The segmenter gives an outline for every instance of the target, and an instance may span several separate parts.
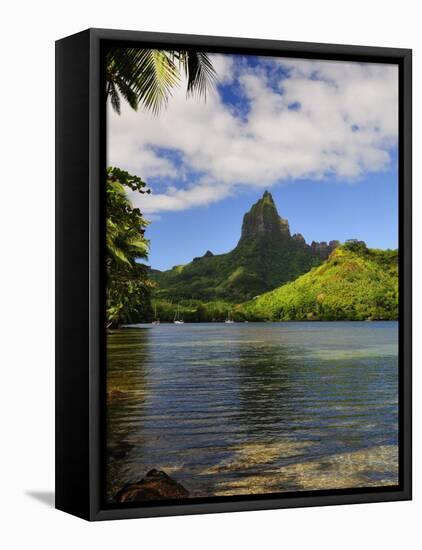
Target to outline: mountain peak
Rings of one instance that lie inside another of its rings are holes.
[[[288,221],[280,217],[272,196],[270,192],[266,190],[263,195],[251,208],[249,212],[245,214],[243,221],[241,237],[241,241],[247,239],[251,239],[263,236],[290,237],[290,233]]]

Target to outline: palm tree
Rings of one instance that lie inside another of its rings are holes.
[[[126,192],[126,188],[143,193],[149,193],[150,189],[145,189],[146,184],[139,178],[117,168],[107,168],[107,175],[106,189],[107,201],[106,234],[106,242],[108,261],[122,268],[131,268],[139,258],[147,258],[150,243],[144,237],[144,231],[148,224],[138,209],[134,208]]]
[[[216,73],[208,56],[205,52],[189,50],[166,50],[131,48],[116,48],[109,49],[106,59],[106,98],[110,98],[113,109],[120,114],[121,96],[126,100],[133,109],[137,110],[139,104],[156,115],[161,108],[167,104],[172,89],[180,84],[181,72],[184,71],[187,79],[187,96],[197,94],[205,99],[207,91],[216,82]]]
[[[147,267],[137,261],[148,258],[149,242],[143,235],[148,223],[137,208],[133,206],[127,194],[128,189],[142,193],[148,193],[144,182],[138,177],[117,168],[108,168],[106,184],[107,207],[106,226],[106,270],[107,276],[106,309],[107,327],[117,327],[123,323],[148,319],[152,318],[151,295],[152,284],[149,279]]]

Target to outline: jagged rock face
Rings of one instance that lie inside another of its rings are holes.
[[[254,204],[249,212],[244,215],[240,242],[245,240],[252,239],[259,237],[269,237],[269,236],[286,238],[290,238],[290,233],[288,221],[280,217],[270,192],[265,191],[264,196]]]
[[[240,239],[236,247],[228,253],[213,255],[209,250],[202,256],[196,258],[190,263],[165,272],[153,272],[152,274],[160,289],[160,295],[166,298],[177,299],[192,298],[209,301],[219,299],[240,302],[277,287],[298,277],[324,261],[339,243],[335,241],[307,244],[303,236],[298,233],[291,236],[288,221],[280,217],[271,195],[267,190],[244,216]]]
[[[323,259],[327,259],[331,252],[340,245],[340,242],[336,240],[332,240],[327,244],[325,241],[319,242],[312,241],[310,248],[313,254],[322,258]]]
[[[298,233],[293,235],[292,238],[295,242],[304,248],[308,247],[307,246],[307,245],[304,238],[302,234]]]
[[[317,242],[313,241],[310,245],[307,244],[302,234],[298,233],[291,236],[289,226],[288,220],[284,219],[279,215],[271,193],[265,191],[263,197],[254,204],[249,212],[245,214],[243,221],[241,236],[239,245],[246,241],[259,239],[262,237],[286,243],[290,241],[295,247],[300,248],[309,252],[313,255],[322,259],[326,259],[336,247],[340,245],[339,241],[321,242]]]
[[[214,256],[214,254],[209,250],[207,250],[205,254],[203,256],[199,257],[197,257],[193,258],[193,261],[198,261],[204,258],[209,258]]]

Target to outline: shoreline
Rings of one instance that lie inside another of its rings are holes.
[[[345,323],[398,323],[400,319],[393,319],[355,320],[342,319],[338,320],[297,320],[275,321],[235,321],[228,326],[237,325],[247,325],[249,324],[254,325],[279,324],[308,323],[312,324]],[[223,325],[228,324],[223,321],[208,321],[204,322],[192,321],[186,321],[181,325],[166,321],[164,321],[157,325],[150,322],[141,322],[124,325],[111,329],[107,329],[107,332],[111,332],[122,329],[131,329],[153,327],[158,327],[162,325],[168,326],[173,325],[177,326],[190,325]]]
[[[180,498],[180,488],[186,491],[184,497],[189,499],[281,493],[300,493],[306,491],[347,489],[377,487],[398,486],[398,444],[383,444],[364,447],[352,451],[335,453],[300,460],[301,450],[296,450],[296,459],[282,466],[275,463],[277,452],[273,452],[274,445],[269,444],[268,449],[262,448],[256,449],[257,445],[247,443],[239,446],[229,459],[224,460],[211,467],[200,470],[195,469],[189,474],[170,467],[168,463],[140,476],[140,480],[133,479],[124,481],[119,488],[111,484],[108,489],[109,502],[122,502],[132,500],[130,493],[135,489],[139,494],[133,500],[148,501],[148,492],[140,491],[151,474],[164,476],[166,493],[167,498]],[[119,497],[125,490],[129,493],[126,497]],[[373,465],[372,471],[368,471],[368,463]],[[197,480],[202,480],[203,486],[198,485]],[[157,491],[158,501],[162,498]],[[173,486],[167,487],[169,480]]]

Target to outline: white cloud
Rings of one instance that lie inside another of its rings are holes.
[[[234,76],[234,61],[233,57],[229,55],[219,54],[214,54],[210,56],[212,61],[213,66],[216,71],[218,75],[218,79],[220,83],[228,83],[232,81]]]
[[[167,107],[157,117],[145,112],[134,112],[124,104],[121,117],[109,110],[109,139],[108,148],[109,164],[116,165],[140,176],[146,180],[159,176],[168,182],[164,192],[133,198],[142,202],[143,211],[153,213],[169,210],[181,210],[214,202],[230,195],[243,186],[270,187],[287,179],[335,177],[340,181],[349,181],[368,173],[387,169],[391,161],[390,152],[397,142],[398,126],[398,75],[396,66],[386,65],[265,58],[266,71],[261,67],[252,68],[241,61],[234,62],[231,56],[213,56],[213,61],[221,80],[226,83],[235,82],[248,109],[246,116],[241,116],[232,108],[224,103],[217,92],[209,94],[206,102],[186,98],[184,86],[176,90]],[[164,153],[163,148],[178,152],[178,161]],[[290,76],[282,78],[279,72],[280,65]]]

